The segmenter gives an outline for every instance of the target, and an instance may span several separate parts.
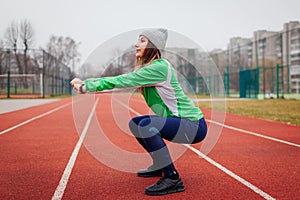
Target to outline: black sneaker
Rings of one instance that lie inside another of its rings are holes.
[[[179,178],[175,180],[172,179],[167,177],[163,177],[156,183],[147,187],[145,191],[147,195],[163,195],[172,193],[181,192],[185,190],[185,188],[181,179]]]
[[[158,169],[153,165],[151,166],[146,169],[144,169],[138,170],[137,175],[141,177],[161,177],[162,175],[162,170],[160,169]]]

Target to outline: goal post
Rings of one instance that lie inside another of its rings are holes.
[[[6,74],[0,74],[0,94],[7,94],[7,98],[10,98],[11,94],[20,95],[39,95],[43,96],[43,86],[42,81],[43,77],[42,74],[14,74],[8,73]]]

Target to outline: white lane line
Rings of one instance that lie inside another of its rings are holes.
[[[87,120],[83,130],[81,134],[80,138],[77,143],[73,151],[68,163],[66,167],[59,183],[52,198],[52,200],[58,200],[62,199],[64,192],[68,182],[70,176],[78,154],[90,124],[93,116],[95,112],[96,107],[99,100],[99,98],[98,97],[93,107]]]
[[[291,146],[300,147],[300,145],[298,144],[293,143],[286,141],[271,137],[263,135],[250,131],[245,130],[231,126],[214,121],[207,119],[205,120],[209,122],[217,125],[224,126],[222,127],[226,128],[240,132],[252,135],[266,139],[277,142],[289,145]],[[129,107],[125,104],[118,100],[119,103],[126,107],[132,112],[137,115],[141,115],[140,114],[131,108]]]
[[[0,132],[0,135],[4,134],[10,131],[22,126],[31,122],[35,120],[43,117],[59,110],[71,104],[72,102],[65,104],[49,111],[45,113],[39,115],[25,121],[14,126]]]
[[[185,144],[182,144],[186,147],[198,155],[202,158],[222,171],[236,180],[252,190],[264,198],[268,200],[272,200],[276,198],[274,198],[257,187],[239,176],[226,168],[220,164],[210,158],[202,153],[198,150],[194,148],[189,145]]]
[[[300,144],[298,144],[294,143],[279,139],[268,136],[263,135],[255,132],[249,131],[242,129],[231,126],[215,121],[207,119],[205,120],[211,123],[213,123],[217,125],[222,126],[225,128],[233,130],[244,133],[252,135],[266,139],[280,143],[285,144],[292,146],[294,146],[300,148]],[[135,112],[133,111],[129,108],[133,113]]]
[[[274,198],[257,187],[244,179],[237,175],[220,164],[213,160],[207,156],[201,153],[201,152],[194,148],[189,145],[183,144],[186,147],[198,155],[205,160],[219,169],[235,179],[258,194],[266,199],[270,200],[274,200],[276,198]],[[132,112],[137,115],[142,115],[139,113],[122,102],[118,100],[115,100],[119,103],[124,106]]]
[[[208,122],[213,123],[215,124],[223,127],[226,128],[236,131],[252,135],[266,139],[280,143],[286,144],[291,146],[300,147],[300,145],[298,144],[297,144],[290,142],[286,141],[271,137],[267,136],[254,132],[245,130],[231,126],[214,121],[211,120],[207,120]]]

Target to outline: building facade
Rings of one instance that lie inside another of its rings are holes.
[[[271,93],[275,92],[286,93],[293,93],[300,94],[300,23],[297,21],[291,21],[283,25],[283,31],[274,31],[260,30],[253,32],[253,36],[251,39],[247,38],[235,37],[231,38],[228,44],[227,48],[228,49],[222,52],[227,52],[227,65],[230,73],[238,72],[247,69],[259,69],[259,80],[261,80],[259,84],[259,93]],[[231,79],[233,78],[239,78],[233,74],[230,81],[233,81],[235,85],[238,82]]]

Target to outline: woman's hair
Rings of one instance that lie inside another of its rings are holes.
[[[151,63],[154,60],[159,59],[161,58],[161,54],[160,52],[150,40],[149,39],[146,48],[142,57],[137,57],[136,60],[136,69],[138,69],[146,65]]]

